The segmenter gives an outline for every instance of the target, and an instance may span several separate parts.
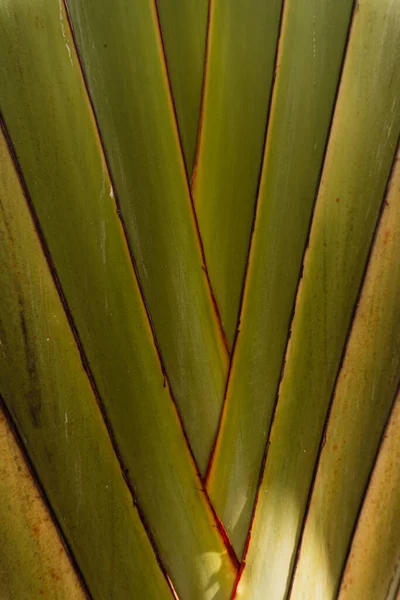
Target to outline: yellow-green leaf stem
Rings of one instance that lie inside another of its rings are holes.
[[[345,65],[307,251],[305,257],[304,272],[297,297],[292,329],[275,418],[272,427],[250,541],[238,597],[248,599],[260,597],[260,592],[271,600],[285,598],[295,557],[309,491],[327,412],[354,309],[385,188],[388,180],[400,130],[400,64],[398,58],[400,51],[400,2],[391,0],[359,0],[354,15]]]
[[[339,594],[339,600],[374,600],[378,599],[393,600],[398,597],[398,587],[400,583],[400,550],[399,546],[400,532],[400,397],[398,394],[384,437],[362,509],[351,548]]]
[[[15,0],[10,4],[0,6],[0,57],[1,105],[31,199],[79,336],[125,467],[160,554],[178,594],[195,598],[206,592],[212,580],[215,594],[229,594],[234,576],[233,568],[211,513],[187,446],[177,414],[164,378],[116,209],[113,191],[105,164],[62,4],[53,1]],[[203,435],[202,423],[193,422]]]
[[[0,406],[0,597],[5,600],[22,600],[30,598],[53,598],[59,600],[85,600],[86,596],[81,586],[49,513],[26,463],[3,411]]]
[[[393,174],[367,272],[366,277],[336,388],[331,411],[300,549],[300,554],[291,595],[293,599],[316,597],[322,593],[324,600],[333,600],[336,596],[354,526],[381,438],[400,379],[400,297],[400,162],[398,162]],[[384,598],[381,593],[374,598]],[[386,510],[386,504],[382,504],[382,510]],[[393,554],[388,558],[397,559]]]
[[[227,368],[227,354],[217,320],[203,265],[170,96],[154,4],[154,0],[102,0],[69,0],[68,4],[79,50],[93,101],[127,231],[146,301],[171,385],[191,444],[201,472],[205,472],[218,424],[224,391]]]
[[[157,0],[158,11],[167,63],[168,71],[185,159],[186,167],[189,177],[192,173],[195,155],[200,114],[203,82],[209,9],[210,0]]]
[[[261,165],[269,101],[274,73],[274,67],[282,4],[282,0],[253,0],[250,8],[248,0],[212,0],[210,7],[210,26],[205,79],[204,101],[200,126],[198,151],[194,170],[192,187],[206,259],[212,285],[229,345],[233,342],[236,326],[254,211]]]
[[[227,529],[238,554],[242,553],[249,526],[282,365],[299,274],[328,134],[350,20],[353,1],[286,0],[285,4],[280,45],[277,62],[277,75],[271,109],[270,122],[262,175],[259,203],[240,323],[240,333],[237,340],[226,398],[226,404],[208,483],[209,491],[216,508]]]
[[[114,598],[125,600],[135,597],[151,600],[173,598],[160,568],[127,486],[83,366],[76,344],[38,239],[3,136],[0,131],[0,297],[0,393],[12,417],[90,592],[96,600]]]

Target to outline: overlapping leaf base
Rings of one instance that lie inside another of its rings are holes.
[[[6,600],[50,598],[224,600],[386,600],[400,596],[399,489],[400,281],[400,0],[170,0],[3,0],[0,5],[0,594]]]

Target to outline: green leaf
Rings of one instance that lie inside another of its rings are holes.
[[[275,418],[272,428],[245,566],[241,580],[239,597],[249,598],[260,589],[271,599],[284,597],[289,582],[315,464],[328,408],[362,278],[377,218],[384,194],[400,130],[400,64],[398,60],[400,49],[400,3],[389,0],[360,0],[355,11],[345,65],[307,252],[305,257],[304,272],[297,298],[291,335]]]
[[[81,586],[42,497],[28,468],[3,411],[0,406],[0,593],[1,597],[8,600],[20,600],[26,598],[37,598],[46,597],[61,600],[84,600],[86,596]]]
[[[187,173],[191,176],[194,162],[199,124],[203,82],[209,8],[210,0],[157,0],[158,13],[162,32],[162,36],[167,62],[168,71],[184,154]]]
[[[150,600],[172,598],[167,583],[161,571],[124,479],[90,384],[82,364],[80,355],[27,208],[3,135],[0,130],[0,259],[2,266],[0,273],[0,330],[1,340],[0,363],[0,392],[16,426],[91,594],[100,600],[112,597],[127,599],[133,595]]]
[[[318,596],[318,590],[322,590],[326,600],[335,598],[355,523],[384,428],[400,381],[400,331],[398,327],[400,320],[400,163],[398,162],[393,173],[388,193],[348,343],[344,360],[336,386],[335,393],[306,522],[291,597],[297,598]],[[387,558],[392,561],[398,557],[392,553]],[[375,598],[384,598],[383,594],[375,594]]]
[[[37,6],[36,1],[16,0],[9,11],[0,8],[0,71],[2,95],[2,107],[35,211],[82,347],[82,351],[102,403],[125,469],[162,560],[178,593],[196,598],[214,585],[214,594],[227,595],[230,591],[236,573],[205,495],[192,458],[160,363],[118,215],[112,188],[76,57],[66,15],[61,5],[50,1]],[[113,573],[120,586],[129,577]],[[89,484],[88,493],[96,507],[96,494]],[[119,542],[130,557],[126,539],[123,535]],[[112,528],[112,517],[105,517],[108,526]]]
[[[396,407],[392,413],[400,378],[400,262],[399,142],[400,126],[400,0],[184,0],[3,0],[0,4],[0,496],[0,597],[35,600],[43,596],[100,600],[142,600],[314,599],[367,600],[400,598]]]
[[[198,148],[192,183],[193,192],[206,259],[211,281],[221,315],[222,323],[230,347],[234,338],[257,193],[262,157],[269,101],[274,73],[274,64],[281,12],[282,0],[257,0],[252,2],[251,11],[247,0],[211,2],[210,25],[205,79],[204,100],[200,125]]]
[[[400,588],[400,553],[399,549],[400,527],[400,398],[398,394],[382,443],[355,533],[339,594],[339,600],[374,600],[381,598],[392,600],[399,598]]]
[[[153,0],[104,0],[101,4],[96,0],[69,0],[68,4],[77,41],[110,167],[137,270],[167,373],[188,437],[201,472],[205,472],[219,420],[225,384],[228,357],[214,309],[203,264],[174,117]]]
[[[240,320],[240,330],[232,362],[224,413],[208,482],[209,491],[217,511],[229,533],[237,553],[241,555],[248,531],[279,381],[299,275],[328,135],[351,13],[352,0],[328,0],[324,2],[304,0],[288,0],[285,4],[275,85],[262,176],[258,209]]]

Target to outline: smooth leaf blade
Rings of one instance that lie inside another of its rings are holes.
[[[0,451],[0,470],[8,484],[0,493],[0,596],[84,595],[68,562],[52,526],[58,526],[92,599],[160,599],[297,598],[343,596],[400,598],[400,566],[397,542],[398,476],[395,410],[377,461],[373,466],[400,377],[400,306],[395,292],[400,288],[399,168],[395,154],[400,132],[400,0],[288,0],[219,2],[163,0],[5,0],[0,6]],[[46,529],[42,563],[38,562],[37,510],[29,477],[9,521],[6,514],[14,495],[18,461],[2,439],[4,410],[54,518]],[[200,111],[196,170],[188,188]],[[356,524],[357,531],[343,581],[343,570]],[[200,112],[201,80],[206,65],[204,101]],[[223,524],[242,560],[240,569]],[[387,504],[387,515],[379,515],[378,501]],[[367,534],[375,536],[366,552]]]
[[[0,586],[0,596],[9,600],[18,600],[25,598],[51,597],[61,600],[83,600],[87,597],[83,590],[41,495],[29,470],[2,408],[0,407]]]
[[[374,600],[381,597],[390,600],[398,599],[400,580],[400,554],[399,550],[400,524],[400,398],[398,394],[382,443],[356,529],[338,598],[342,600]]]
[[[2,107],[33,205],[91,372],[125,468],[160,555],[178,593],[195,596],[206,592],[212,580],[215,594],[229,594],[235,575],[235,570],[213,517],[185,439],[160,363],[118,216],[112,187],[102,153],[62,4],[29,2],[18,0],[12,4],[12,17],[0,8]]]
[[[190,177],[192,173],[196,149],[201,105],[205,58],[209,8],[210,0],[187,0],[183,3],[179,0],[157,0],[158,11],[167,63],[168,71],[184,154],[187,173]]]
[[[335,390],[332,408],[326,432],[301,543],[300,554],[291,595],[294,599],[321,594],[328,600],[336,597],[353,530],[380,442],[400,380],[400,332],[397,326],[400,319],[400,261],[400,162],[395,166],[357,310],[343,363]],[[393,553],[386,558],[392,560],[397,558]],[[386,504],[382,504],[382,510],[386,510]],[[384,597],[378,593],[375,598]]]
[[[236,328],[243,280],[254,213],[264,142],[269,101],[274,74],[274,64],[279,30],[282,0],[262,1],[253,2],[250,11],[247,0],[232,2],[211,1],[210,9],[210,24],[202,115],[197,153],[192,183],[193,195],[209,273],[228,343],[231,347]]]
[[[176,127],[153,0],[134,2],[126,0],[107,0],[100,5],[96,0],[69,0],[68,5],[78,45],[121,209],[139,277],[169,380],[200,471],[204,473],[218,425],[224,390],[228,358],[207,283]]]
[[[344,70],[306,257],[303,277],[297,297],[292,330],[275,418],[272,428],[246,562],[241,581],[239,597],[251,597],[259,588],[271,598],[283,598],[287,592],[316,459],[328,408],[376,223],[390,171],[400,130],[400,70],[397,58],[400,48],[400,2],[363,0],[358,3],[354,16]]]
[[[91,594],[97,598],[131,598],[133,593],[149,600],[171,598],[171,594],[125,482],[68,322],[38,239],[3,136],[0,131],[0,207],[1,255],[0,286],[2,301],[0,307],[1,350],[0,355],[0,393],[14,422]]]
[[[352,0],[319,2],[288,0],[285,4],[277,65],[277,74],[272,103],[255,227],[240,322],[240,332],[233,357],[224,411],[208,482],[210,495],[239,555],[241,555],[248,531],[281,370],[304,249],[327,139],[350,20]]]

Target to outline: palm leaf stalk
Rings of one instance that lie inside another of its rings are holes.
[[[391,600],[400,597],[399,497],[400,273],[400,0],[232,0],[3,0],[0,6],[0,597],[6,600],[74,599],[215,600]]]

